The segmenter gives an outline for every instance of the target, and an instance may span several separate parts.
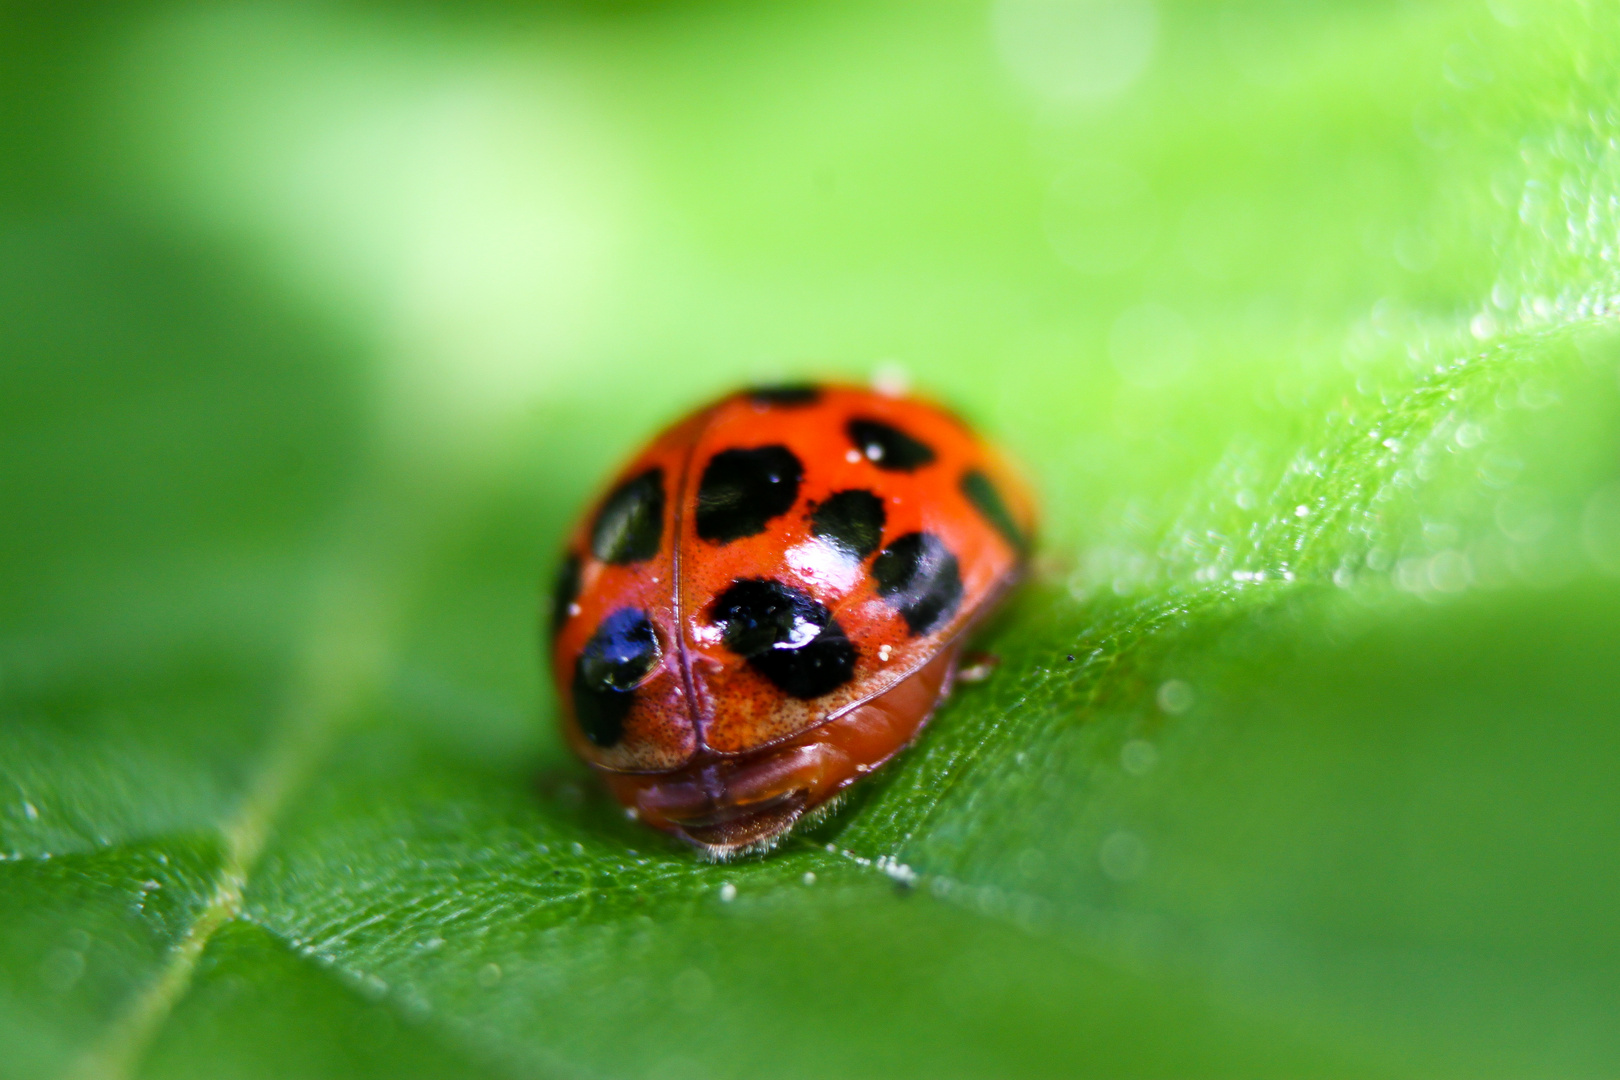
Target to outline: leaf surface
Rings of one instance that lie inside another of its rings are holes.
[[[610,12],[260,7],[7,15],[0,137],[0,497],[0,1031],[2,1076],[1527,1076],[1614,1074],[1620,819],[1612,773],[1620,614],[1620,394],[1615,17],[1611,4],[1117,4],[1152,46],[1114,90],[1051,81],[1040,3],[992,6],[635,6]],[[1046,499],[1037,573],[984,637],[1000,668],[944,705],[917,747],[771,856],[715,866],[625,820],[562,746],[538,658],[540,582],[594,482],[656,425],[731,384],[813,373],[865,378],[876,368],[953,402],[1025,462]]]

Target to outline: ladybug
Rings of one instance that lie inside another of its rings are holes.
[[[744,390],[697,411],[657,436],[624,470],[573,534],[556,577],[551,614],[552,666],[568,741],[635,818],[694,844],[713,859],[769,847],[798,821],[912,743],[953,682],[965,632],[994,608],[1025,572],[1033,522],[1032,496],[1006,462],[956,418],[931,404],[845,386],[794,385]]]

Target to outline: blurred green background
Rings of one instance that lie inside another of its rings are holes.
[[[987,3],[359,1],[0,5],[0,1077],[153,1077],[1592,1077],[1620,1075],[1620,663],[1620,8],[1608,0],[991,0]],[[658,425],[740,382],[821,375],[906,381],[953,404],[1022,460],[1044,496],[1036,576],[988,637],[1002,668],[946,706],[923,741],[829,821],[766,857],[718,867],[624,820],[562,747],[538,657],[538,604],[562,535],[603,476]]]

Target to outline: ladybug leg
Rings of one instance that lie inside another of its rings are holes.
[[[981,651],[970,650],[963,652],[955,676],[956,681],[966,684],[976,684],[987,680],[1000,664],[1000,657],[992,653]]]

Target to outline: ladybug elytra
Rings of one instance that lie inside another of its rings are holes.
[[[569,742],[634,816],[719,858],[772,844],[800,818],[891,758],[914,739],[952,684],[964,632],[992,609],[1024,572],[1033,522],[1032,498],[1011,469],[957,419],[926,403],[843,386],[784,386],[736,393],[674,424],[633,460],[572,536],[557,577],[552,608],[552,662]]]

